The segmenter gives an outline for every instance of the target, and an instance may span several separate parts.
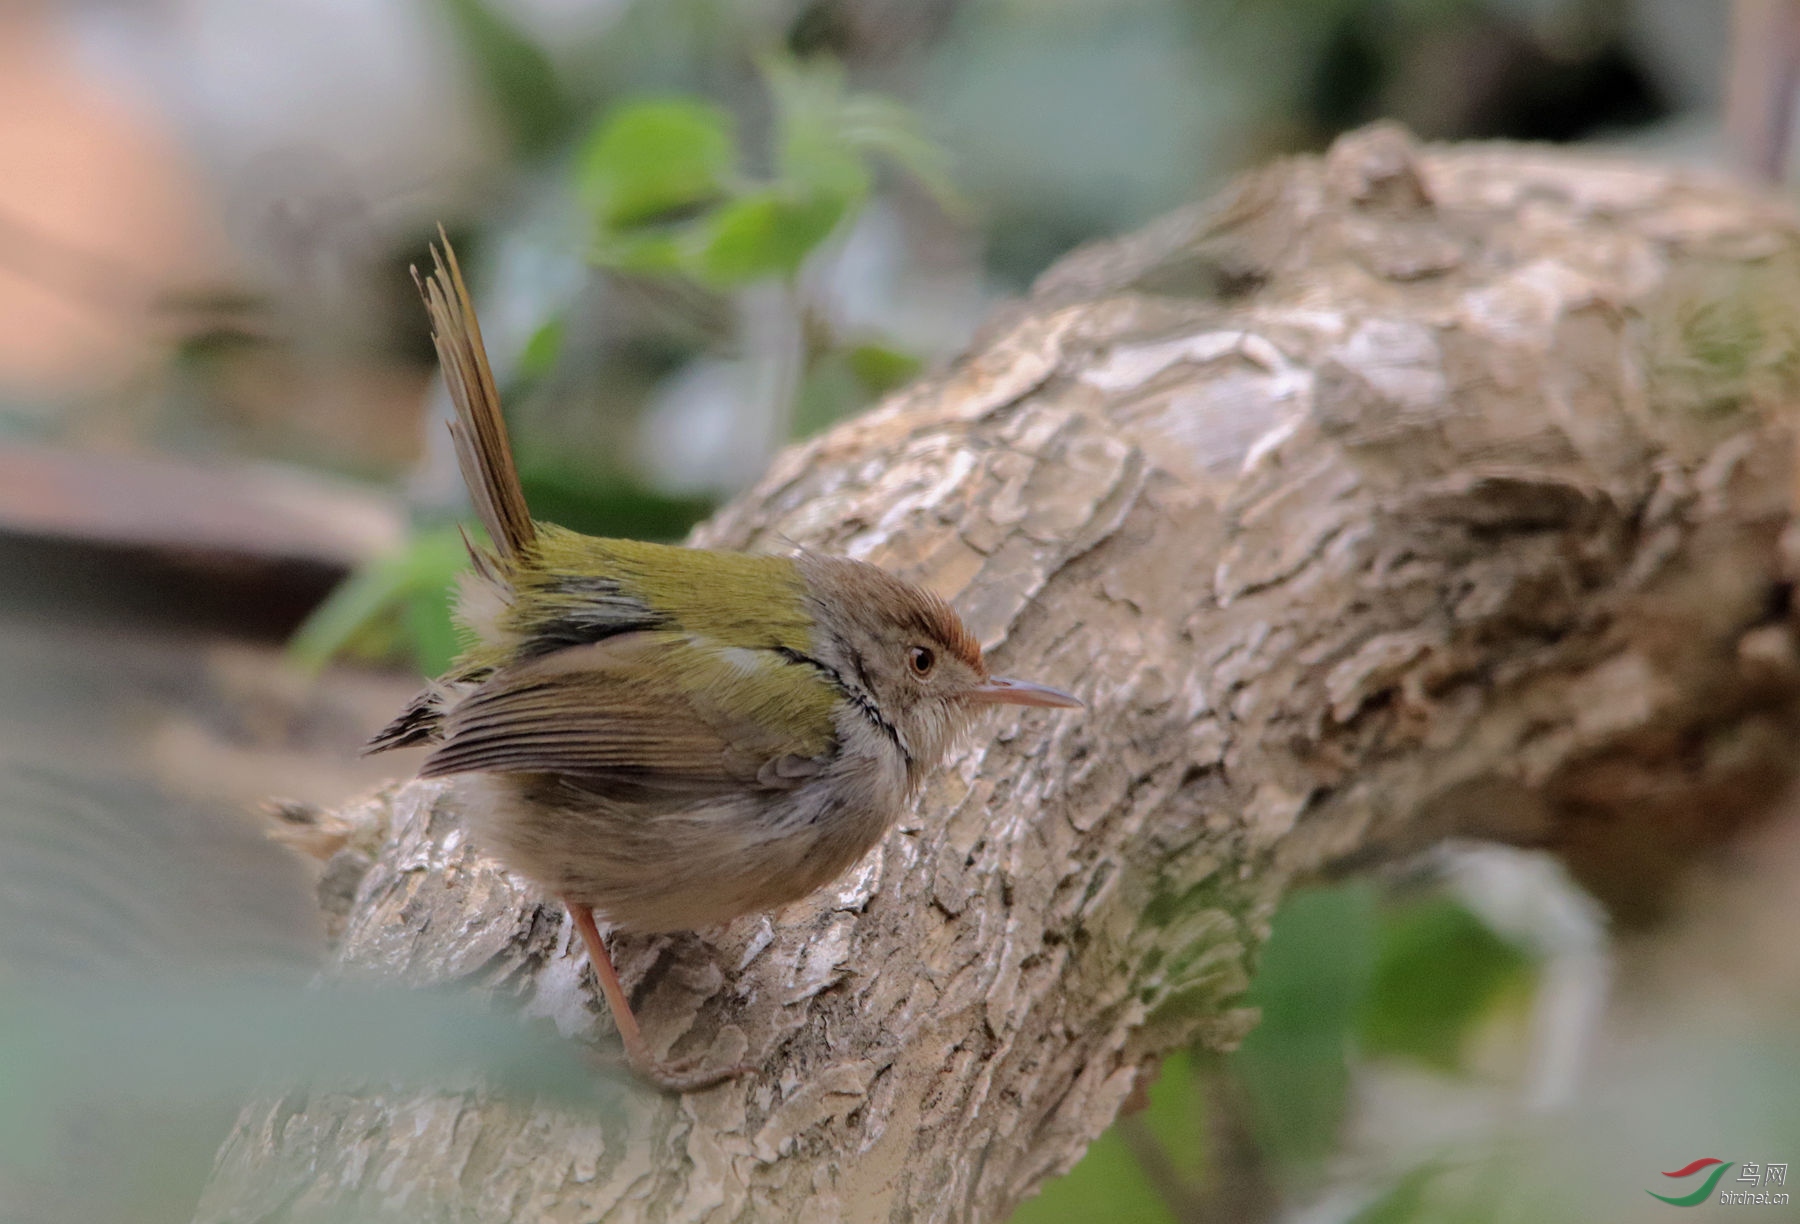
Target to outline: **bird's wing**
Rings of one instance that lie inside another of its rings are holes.
[[[478,771],[569,775],[584,785],[717,793],[747,787],[788,789],[811,777],[834,749],[836,692],[811,668],[770,651],[724,648],[670,633],[639,631],[564,650],[496,671],[447,712],[442,742],[421,768],[421,777]]]

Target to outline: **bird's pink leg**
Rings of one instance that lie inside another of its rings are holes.
[[[597,927],[591,907],[564,898],[564,902],[581,936],[603,996],[608,1004],[623,1042],[627,1060],[637,1074],[659,1088],[676,1093],[704,1089],[733,1078],[751,1069],[748,1064],[733,1064],[707,1071],[692,1071],[689,1063],[666,1064],[651,1054]]]

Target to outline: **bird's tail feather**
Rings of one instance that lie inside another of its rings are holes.
[[[462,475],[475,509],[502,562],[514,563],[535,544],[536,531],[519,481],[496,386],[482,338],[480,327],[455,255],[440,226],[441,247],[433,246],[434,273],[427,278],[412,270],[428,310],[445,383],[455,406],[456,419],[449,425]]]

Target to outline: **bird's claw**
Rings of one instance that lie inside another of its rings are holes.
[[[619,1054],[597,1056],[590,1060],[599,1069],[614,1073],[622,1068],[628,1069],[642,1081],[661,1091],[677,1094],[704,1090],[738,1077],[754,1069],[751,1063],[739,1062],[704,1069],[700,1067],[701,1055],[673,1062],[656,1059],[646,1051],[635,1054],[626,1050],[621,1058]]]
[[[633,1070],[641,1078],[665,1091],[677,1094],[704,1090],[736,1078],[753,1069],[751,1064],[740,1062],[707,1068],[700,1067],[701,1057],[695,1057],[671,1063],[645,1057],[629,1060]]]

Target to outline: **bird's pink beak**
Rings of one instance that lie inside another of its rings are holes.
[[[971,703],[988,704],[1003,704],[1055,708],[1083,708],[1084,702],[1060,690],[1032,682],[1002,678],[993,678],[966,692],[963,697]]]

